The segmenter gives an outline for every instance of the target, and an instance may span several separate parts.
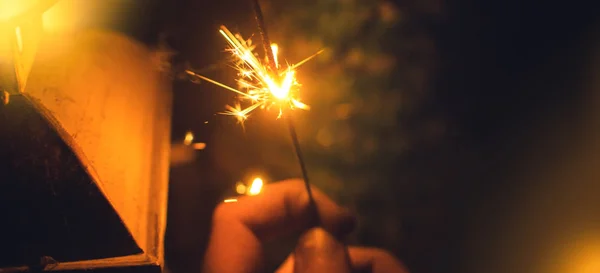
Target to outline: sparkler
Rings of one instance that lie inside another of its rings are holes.
[[[301,109],[309,110],[309,106],[301,102],[298,96],[300,85],[296,78],[296,69],[322,52],[322,50],[295,64],[282,68],[278,59],[279,46],[271,43],[267,33],[261,8],[258,0],[252,0],[254,10],[259,31],[261,35],[263,48],[265,53],[265,60],[261,61],[253,51],[255,47],[250,40],[246,40],[240,35],[231,33],[226,27],[221,26],[220,33],[225,39],[229,46],[229,50],[237,62],[233,67],[237,69],[239,77],[237,81],[239,85],[239,90],[201,75],[190,70],[186,70],[187,74],[211,83],[235,93],[239,96],[240,101],[232,106],[226,106],[226,110],[223,114],[235,116],[242,125],[251,112],[257,109],[266,109],[277,108],[279,113],[278,118],[284,117],[284,110]],[[293,121],[288,113],[285,117],[308,194],[310,207],[314,213],[316,224],[320,222],[318,216],[303,157]],[[242,108],[240,103],[251,103],[248,107]]]
[[[281,71],[276,54],[271,61],[261,62],[259,58],[253,52],[254,47],[250,40],[244,40],[240,35],[236,35],[230,32],[225,26],[221,26],[220,30],[220,34],[225,38],[229,45],[228,51],[231,52],[237,61],[234,66],[238,72],[239,77],[237,80],[240,90],[216,81],[190,70],[186,70],[187,74],[211,83],[235,93],[239,96],[240,101],[232,106],[226,106],[227,111],[222,114],[232,115],[242,122],[248,118],[251,111],[258,109],[269,109],[273,107],[277,107],[279,111],[278,117],[282,117],[284,109],[303,109],[307,110],[311,107],[301,102],[298,96],[300,85],[296,78],[296,73],[295,69],[322,52],[322,50],[294,65],[290,65]],[[272,43],[269,47],[273,53],[278,52],[278,46]],[[250,106],[242,109],[241,102],[249,102]],[[270,63],[274,65],[267,65]]]

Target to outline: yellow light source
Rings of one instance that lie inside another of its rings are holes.
[[[16,94],[24,92],[29,73],[34,61],[38,45],[44,33],[42,23],[42,14],[58,0],[0,0],[0,77],[4,89],[12,94]]]
[[[261,191],[264,183],[262,179],[258,177],[253,180],[251,185],[247,193],[247,194],[252,196],[254,195],[258,195]]]
[[[235,198],[228,198],[230,199],[226,199],[222,202],[227,203],[233,203],[239,201]]]

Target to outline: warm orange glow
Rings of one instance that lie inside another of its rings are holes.
[[[125,16],[131,16],[131,11],[142,8],[146,1],[102,0],[37,0],[41,2],[57,2],[42,15],[42,22],[44,29],[47,33],[70,33],[88,28],[87,26],[108,23],[118,28],[123,27],[128,27],[131,21]],[[22,0],[12,0],[16,2]]]
[[[230,199],[226,199],[222,202],[227,203],[233,203],[239,201],[235,198],[228,198]]]
[[[23,51],[23,41],[21,31],[21,29],[18,25],[15,29],[16,38],[17,46],[19,53],[22,53]]]
[[[3,104],[6,105],[10,102],[10,94],[6,91],[4,90],[2,91],[2,95],[1,99]]]
[[[0,45],[0,60],[11,59],[15,75],[16,83],[13,90],[7,90],[12,93],[24,92],[25,86],[37,51],[37,47],[44,33],[41,29],[38,20],[42,14],[44,8],[52,4],[54,0],[0,0],[0,36],[4,37]]]
[[[101,15],[101,4],[96,1],[84,1],[64,0],[60,0],[46,11],[42,16],[42,22],[44,30],[49,33],[59,33],[73,30],[82,25],[83,25]],[[96,11],[93,13],[89,11]]]
[[[192,145],[193,149],[198,150],[202,150],[206,148],[206,143],[199,142],[197,143],[193,143]]]
[[[596,273],[600,272],[600,234],[596,226],[592,225],[584,228],[579,226],[580,229],[567,236],[563,235],[565,238],[559,241],[554,240],[553,249],[549,249],[543,260],[543,263],[536,272],[560,273],[564,272],[575,273]]]
[[[35,52],[31,48],[37,45],[28,42],[42,31],[33,23],[21,25],[23,34],[25,56],[35,56],[31,71],[35,72],[26,81],[27,97],[45,110],[39,112],[45,119],[50,120],[84,168],[91,170],[88,174],[119,217],[143,253],[155,256],[160,256],[166,218],[166,207],[169,169],[171,114],[171,90],[164,85],[163,75],[151,64],[149,47],[123,34],[108,30],[91,30],[72,35],[66,33],[45,36]],[[55,97],[61,94],[70,101],[68,106],[63,99]],[[14,28],[4,34],[14,36]],[[131,98],[141,98],[132,105]],[[57,88],[52,92],[46,92],[49,87]],[[80,122],[82,117],[88,117],[85,122]],[[12,37],[14,50],[17,45]],[[111,45],[99,48],[98,45]]]
[[[187,131],[185,136],[183,142],[184,145],[189,146],[196,150],[202,150],[206,148],[206,143],[199,142],[195,143],[193,143],[194,139],[194,135],[191,131]]]
[[[588,240],[590,241],[585,242],[589,245],[579,246],[577,250],[573,251],[575,253],[569,259],[569,265],[568,272],[577,273],[596,273],[600,272],[600,245],[598,241]]]
[[[237,60],[235,68],[238,70],[239,79],[237,80],[240,90],[215,81],[211,79],[187,70],[188,74],[209,82],[240,95],[240,100],[251,104],[243,109],[239,103],[232,106],[227,106],[227,111],[222,114],[232,115],[242,122],[247,118],[250,112],[258,108],[267,109],[274,107],[279,108],[279,118],[284,110],[298,108],[308,110],[308,106],[299,100],[298,95],[300,84],[297,82],[295,69],[304,63],[322,52],[322,50],[300,62],[294,65],[291,65],[281,70],[278,57],[279,49],[278,44],[270,44],[274,54],[274,58],[275,72],[270,68],[266,62],[262,62],[253,51],[254,47],[250,40],[243,39],[241,35],[231,33],[226,27],[222,26],[220,32],[229,45],[229,50]]]
[[[252,184],[251,184],[247,194],[252,196],[254,195],[258,195],[262,190],[264,182],[263,181],[261,178],[257,177],[252,182]]]
[[[0,0],[0,21],[4,21],[13,17],[21,14],[34,6],[39,0]]]

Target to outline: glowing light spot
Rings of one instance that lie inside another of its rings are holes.
[[[228,198],[230,199],[226,199],[222,202],[227,203],[234,203],[238,201],[236,198]]]
[[[184,145],[191,145],[194,139],[194,136],[192,132],[190,131],[188,131],[185,136],[184,141],[183,140]]]
[[[236,185],[235,189],[238,194],[245,194],[247,189],[247,187],[244,183],[240,182],[237,182]]]
[[[15,29],[16,39],[18,51],[21,53],[23,52],[23,41],[22,36],[21,29],[18,25]]]
[[[257,195],[261,192],[264,183],[262,179],[257,177],[257,178],[254,179],[248,191],[248,195],[254,196],[252,195]]]
[[[192,145],[193,149],[198,150],[202,150],[206,148],[206,143],[199,142],[197,143],[193,143]]]
[[[600,272],[600,244],[598,240],[590,238],[586,238],[587,239],[585,242],[571,250],[573,254],[568,259],[569,263],[568,270],[563,272],[584,273],[595,273]]]
[[[277,44],[272,42],[271,47],[274,57],[274,62],[276,66],[276,68],[279,68],[278,57],[278,49],[279,49]]]
[[[10,95],[7,91],[3,90],[1,94],[2,94],[1,99],[1,100],[5,106],[6,105],[10,102]]]

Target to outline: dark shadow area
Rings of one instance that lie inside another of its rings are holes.
[[[24,96],[15,95],[10,98],[10,104],[0,106],[0,176],[0,241],[2,245],[0,252],[0,268],[27,265],[38,265],[42,256],[50,256],[55,260],[64,262],[115,257],[142,253],[117,214],[88,174],[77,157],[52,126]]]

